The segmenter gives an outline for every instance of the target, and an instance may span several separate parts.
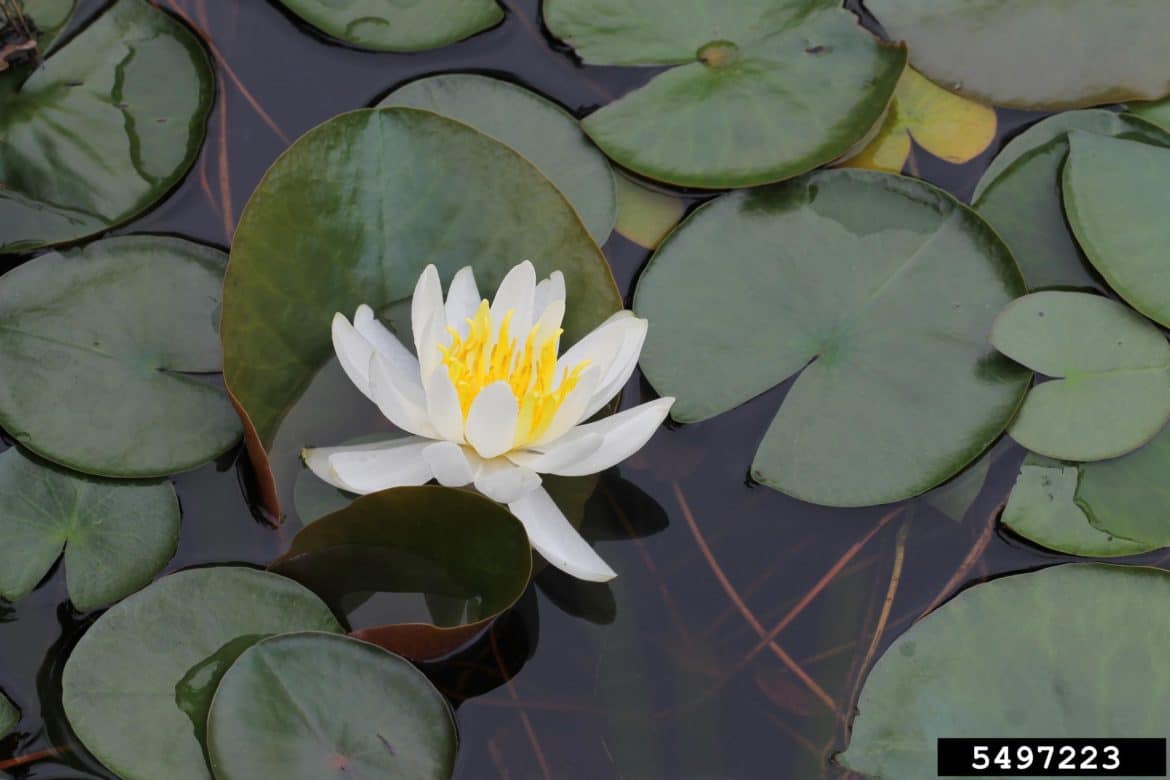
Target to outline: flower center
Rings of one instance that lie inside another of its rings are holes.
[[[557,353],[562,329],[548,327],[539,322],[533,326],[520,347],[520,341],[509,333],[514,310],[507,310],[497,330],[494,326],[488,301],[483,299],[474,317],[468,319],[468,335],[464,337],[454,328],[447,328],[453,340],[449,347],[439,346],[443,363],[457,392],[464,419],[478,393],[487,386],[498,381],[506,381],[518,401],[519,411],[515,442],[519,447],[534,440],[547,429],[559,407],[578,383],[582,373],[589,364],[587,360],[571,368],[562,368],[558,378]]]

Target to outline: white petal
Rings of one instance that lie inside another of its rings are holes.
[[[411,318],[412,332],[416,347],[416,353],[422,362],[423,347],[419,340],[436,314],[441,315],[445,321],[445,312],[443,302],[441,285],[436,267],[432,264],[427,266],[420,276],[412,297],[411,310]]]
[[[558,360],[558,364],[570,369],[586,360],[601,370],[601,377],[594,394],[586,408],[584,418],[591,416],[600,409],[622,389],[635,368],[647,331],[647,321],[633,316],[632,312],[623,311],[615,314],[566,351]]]
[[[421,395],[421,384],[418,361],[392,332],[376,319],[373,311],[368,305],[362,304],[356,311],[353,322],[355,328],[383,358],[387,360],[400,379],[411,381],[418,387]]]
[[[370,358],[374,351],[373,347],[341,313],[335,313],[331,326],[333,346],[340,365],[352,383],[367,397],[372,399],[368,375]]]
[[[545,472],[566,476],[581,476],[600,472],[624,460],[639,450],[657,430],[668,413],[675,400],[671,397],[664,397],[632,408],[593,423],[581,426],[568,435],[574,438],[597,433],[604,437],[604,442],[595,452],[574,463],[555,469],[549,469]]]
[[[527,450],[516,450],[507,454],[507,458],[514,463],[528,468],[538,473],[557,473],[562,469],[567,468],[593,454],[603,445],[606,437],[597,433],[588,433],[579,436],[572,431],[550,445],[547,451]]]
[[[579,579],[602,582],[610,580],[617,576],[614,572],[576,531],[543,488],[538,488],[520,499],[509,504],[509,510],[525,525],[532,547],[552,565]]]
[[[441,485],[449,487],[461,487],[469,484],[474,480],[475,470],[465,454],[464,448],[452,442],[443,441],[434,443],[423,450],[422,454],[431,468],[435,478]]]
[[[469,327],[466,320],[473,317],[481,301],[472,268],[468,266],[459,270],[453,279],[448,292],[445,306],[446,320],[447,324],[460,332],[461,336],[466,337]]]
[[[334,485],[350,492],[364,494],[399,486],[423,484],[432,478],[430,467],[422,456],[422,450],[431,445],[432,441],[411,437],[404,438],[373,444],[323,448],[307,451],[304,458],[314,473]]]
[[[484,387],[475,397],[468,412],[465,429],[467,441],[473,446],[478,454],[485,459],[497,457],[512,449],[514,444],[519,407],[514,393],[508,383],[501,380]]]
[[[585,412],[593,397],[601,376],[601,369],[590,365],[581,375],[576,386],[569,392],[556,411],[547,429],[535,440],[525,444],[529,447],[541,447],[558,439],[585,418]]]
[[[548,278],[539,282],[536,287],[534,299],[534,318],[539,319],[542,314],[553,301],[558,300],[563,302],[566,297],[566,291],[564,277],[562,271],[554,271]]]
[[[433,312],[431,319],[424,325],[421,332],[415,334],[416,347],[419,361],[421,382],[425,388],[436,368],[440,367],[442,360],[442,353],[438,345],[449,346],[452,338],[447,330],[445,315],[443,309],[439,308]]]
[[[500,503],[510,503],[539,488],[541,484],[540,476],[529,469],[515,465],[502,457],[483,461],[476,474],[474,482],[477,490],[484,495]]]
[[[491,315],[494,324],[498,327],[507,311],[513,311],[510,329],[513,334],[526,334],[532,329],[536,281],[535,270],[530,261],[526,260],[511,269],[502,281],[491,304]]]
[[[549,338],[555,335],[562,325],[565,312],[565,304],[563,300],[557,300],[550,303],[541,314],[534,325],[537,334],[534,340],[535,344],[541,344]]]
[[[408,379],[404,381],[386,359],[378,353],[372,353],[370,360],[369,375],[371,397],[383,415],[397,427],[413,434],[432,439],[439,438],[436,430],[429,418],[425,397],[421,388]]]
[[[457,443],[464,443],[464,421],[458,396],[449,374],[445,368],[441,368],[431,374],[426,387],[426,403],[428,416],[439,438]]]

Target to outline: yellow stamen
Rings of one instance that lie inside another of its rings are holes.
[[[507,311],[496,330],[491,316],[489,301],[483,300],[473,317],[467,319],[468,330],[465,338],[454,328],[448,329],[452,339],[450,346],[439,346],[443,362],[456,389],[465,420],[475,398],[484,387],[498,381],[506,381],[517,398],[519,409],[515,446],[519,447],[532,442],[547,430],[557,411],[571,391],[576,387],[590,361],[585,361],[571,368],[557,366],[557,353],[562,329],[544,330],[539,322],[528,333],[521,348],[511,333],[514,310]],[[556,381],[559,367],[560,381]]]

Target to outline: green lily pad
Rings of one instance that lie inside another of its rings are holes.
[[[79,739],[94,756],[124,780],[211,780],[202,745],[211,699],[225,671],[249,647],[269,635],[298,631],[341,632],[341,627],[323,601],[298,584],[278,575],[245,568],[224,566],[184,571],[164,578],[111,608],[85,633],[67,661],[63,675],[63,702],[68,719]]]
[[[420,272],[432,261],[446,284],[461,266],[472,265],[481,291],[494,290],[508,270],[525,258],[532,260],[540,277],[561,269],[568,292],[564,342],[567,347],[622,306],[609,266],[569,202],[539,170],[509,147],[461,123],[426,111],[403,107],[355,111],[330,120],[299,139],[271,168],[242,213],[225,282],[222,326],[225,380],[249,420],[248,445],[263,486],[265,504],[277,517],[279,504],[267,464],[268,451],[283,417],[333,354],[329,324],[336,311],[350,315],[363,302],[381,312],[408,301]]]
[[[697,209],[662,245],[639,280],[634,309],[651,323],[640,366],[659,392],[678,397],[671,416],[679,422],[699,422],[733,408],[802,370],[760,445],[751,469],[754,479],[796,497],[821,504],[847,506],[881,504],[920,494],[946,481],[972,462],[1000,435],[1017,408],[1029,375],[995,353],[985,339],[995,314],[1024,289],[1008,249],[973,212],[926,183],[875,172],[845,169],[821,172],[786,185],[726,195]]]
[[[336,39],[364,48],[381,51],[408,52],[437,48],[460,41],[494,26],[504,18],[503,9],[493,0],[355,0],[279,0],[283,5],[303,20]]]
[[[1170,420],[1170,345],[1158,329],[1116,301],[1088,293],[1048,291],[1029,294],[1012,303],[997,317],[991,331],[990,342],[1002,353],[1042,375],[1055,378],[1032,389],[1008,431],[1012,438],[1033,452],[1061,460],[1088,461],[1119,457],[1150,441]]]
[[[1068,226],[1064,211],[1062,189],[1062,171],[1068,156],[1068,133],[1076,130],[1170,147],[1170,134],[1140,119],[1106,110],[1087,110],[1056,114],[1038,123],[1011,141],[996,157],[980,179],[973,197],[973,206],[1004,239],[1011,248],[1030,290],[1054,287],[1091,288],[1098,286],[1080,249]]]
[[[453,652],[516,602],[527,586],[532,572],[531,548],[522,525],[502,506],[471,491],[434,486],[396,488],[358,498],[349,505],[312,523],[296,535],[287,553],[272,564],[271,570],[300,582],[325,600],[339,614],[346,615],[354,635],[416,660],[426,660]]]
[[[618,209],[615,230],[621,235],[646,249],[655,249],[686,213],[686,205],[680,198],[654,190],[625,175],[618,175],[616,179],[617,205]]]
[[[408,778],[444,780],[453,774],[458,742],[455,722],[446,700],[412,663],[376,646],[350,638],[322,633],[295,633],[265,639],[244,652],[224,676],[212,704],[208,725],[208,754],[218,780],[248,780],[276,776],[285,780],[321,780],[325,778]]]
[[[158,477],[197,467],[233,447],[240,435],[239,420],[221,389],[189,374],[219,371],[221,352],[214,320],[218,309],[224,260],[222,252],[178,239],[156,236],[108,238],[80,249],[42,255],[0,277],[0,394],[0,425],[35,454],[75,470],[110,477]]]
[[[543,16],[552,33],[569,43],[586,63],[602,65],[677,65],[643,86],[585,118],[583,128],[606,154],[623,166],[645,176],[677,185],[711,188],[740,187],[777,181],[801,174],[844,155],[880,121],[906,62],[906,50],[880,42],[861,27],[853,14],[826,0],[759,0],[719,4],[706,3],[684,12],[669,2],[628,3],[623,0],[545,0]]]
[[[1114,557],[1138,554],[1159,547],[1115,536],[1094,527],[1078,494],[1078,486],[1085,475],[1107,462],[1078,465],[1058,462],[1029,453],[1022,466],[1001,517],[1003,524],[1021,536],[1038,545],[1067,554],[1094,557]]]
[[[1070,226],[1089,260],[1114,291],[1138,311],[1162,325],[1170,327],[1170,275],[1166,274],[1165,246],[1170,240],[1170,226],[1165,219],[1168,204],[1165,184],[1170,176],[1170,149],[1080,132],[1070,134],[1070,155],[1063,174],[1064,206]]]
[[[1154,124],[1170,132],[1170,99],[1164,99],[1159,101],[1152,102],[1132,103],[1127,107],[1128,114],[1137,117]]]
[[[1165,662],[1165,637],[1170,634],[1170,614],[1158,607],[1170,599],[1170,574],[1159,569],[1098,564],[1070,564],[998,579],[966,590],[894,641],[871,671],[862,689],[848,750],[837,759],[850,770],[876,780],[936,777],[936,738],[985,738],[990,734],[1021,738],[1124,737],[1167,738],[1170,718],[1170,669]]]
[[[19,723],[21,716],[19,709],[4,695],[0,693],[0,738],[7,736],[16,726]]]
[[[989,474],[992,459],[989,452],[979,459],[950,481],[923,495],[923,501],[948,518],[958,523],[963,521],[983,489]]]
[[[191,167],[202,142],[214,92],[212,66],[193,31],[144,0],[118,0],[77,36],[46,59],[42,67],[6,73],[0,83],[0,219],[0,252],[22,251],[83,238],[129,220],[163,198]]]
[[[139,483],[103,480],[81,475],[37,462],[13,447],[0,455],[0,553],[0,597],[12,602],[29,594],[48,573],[64,549],[69,594],[75,608],[82,611],[108,606],[147,585],[172,557],[177,546],[181,510],[170,482]]]
[[[71,16],[77,0],[15,0],[15,8],[19,13],[15,23],[23,26],[30,24],[37,34],[36,42],[38,51],[42,54],[48,49],[52,41]],[[0,28],[12,22],[4,8],[0,7]]]
[[[533,163],[565,196],[578,212],[594,240],[599,244],[604,243],[614,226],[616,207],[614,176],[607,160],[586,137],[575,118],[555,103],[522,87],[503,80],[467,73],[452,73],[428,77],[408,83],[391,93],[379,103],[379,107],[405,106],[428,110],[462,122],[506,144]]]
[[[1165,56],[1165,31],[1170,25],[1170,6],[1161,0],[1129,0],[1123,3],[1103,3],[1098,0],[867,0],[866,5],[892,38],[909,44],[913,66],[936,82],[985,103],[1024,109],[1068,109],[1132,100],[1153,100],[1170,94],[1170,65]]]

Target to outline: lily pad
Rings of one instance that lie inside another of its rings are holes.
[[[1170,28],[1170,6],[1161,0],[1128,0],[1122,3],[1103,3],[1098,0],[867,0],[866,6],[893,39],[907,42],[913,65],[931,79],[984,103],[1023,109],[1069,109],[1124,101],[1157,99],[1170,94],[1170,65],[1165,56],[1165,30]]]
[[[932,155],[952,164],[964,164],[983,153],[996,138],[998,122],[994,109],[954,94],[938,86],[911,68],[906,68],[899,81],[889,108],[889,112],[877,136],[857,155],[845,161],[842,165],[899,173],[906,164],[912,148],[911,139]]]
[[[527,587],[532,571],[532,555],[524,528],[503,506],[470,491],[434,486],[396,488],[358,498],[348,506],[318,520],[298,533],[286,554],[271,565],[271,570],[297,580],[324,599],[337,613],[347,616],[354,635],[416,660],[426,660],[450,653],[479,633],[491,621],[514,604]]]
[[[248,780],[275,776],[287,780],[364,777],[447,780],[453,773],[458,743],[456,724],[446,701],[425,676],[405,659],[365,642],[325,633],[294,633],[262,640],[243,653],[225,674],[212,703],[208,725],[208,754],[218,780]]]
[[[210,780],[202,746],[211,699],[225,671],[249,646],[270,635],[298,631],[341,632],[341,628],[327,606],[308,590],[282,576],[240,567],[214,567],[181,572],[164,578],[111,608],[83,635],[66,664],[63,676],[63,702],[68,719],[79,739],[94,756],[124,780]]]
[[[303,20],[336,39],[364,48],[381,51],[408,52],[437,48],[460,41],[494,26],[504,18],[504,12],[494,0],[363,0],[279,0],[283,5]]]
[[[990,342],[1003,354],[1043,375],[1055,378],[1032,389],[1008,431],[1012,438],[1033,452],[1061,460],[1088,461],[1119,457],[1150,441],[1170,420],[1170,345],[1158,329],[1116,301],[1088,293],[1048,291],[1033,293],[1013,302],[997,317],[991,331]]]
[[[0,539],[0,597],[12,602],[29,594],[50,570],[64,549],[69,596],[76,610],[86,611],[110,605],[147,585],[174,555],[179,535],[180,511],[177,497],[170,482],[139,483],[103,480],[70,472],[32,460],[15,447],[0,454]]]
[[[615,229],[622,236],[646,249],[655,249],[686,213],[686,204],[678,197],[660,192],[635,181],[628,176],[619,174],[616,178],[617,206],[617,218]]]
[[[16,726],[19,723],[21,716],[20,712],[5,695],[0,694],[0,738],[7,736]]]
[[[1030,290],[1055,287],[1092,288],[1099,286],[1067,224],[1063,206],[1062,173],[1068,154],[1068,133],[1076,130],[1170,147],[1170,134],[1140,119],[1106,110],[1088,110],[1061,113],[1037,123],[1011,141],[996,157],[980,179],[973,196],[973,206],[997,231],[1012,249]]]
[[[37,33],[36,42],[38,52],[42,54],[48,49],[52,41],[71,16],[76,4],[76,0],[15,0],[15,8],[19,12],[15,23],[23,27],[28,26]],[[12,22],[4,8],[0,7],[0,28]]]
[[[699,208],[665,241],[642,274],[634,308],[651,323],[640,366],[659,392],[678,397],[671,416],[681,423],[713,418],[800,372],[762,442],[751,469],[754,479],[798,498],[820,504],[850,506],[887,503],[920,494],[946,481],[972,462],[1002,433],[1025,392],[1029,374],[995,353],[985,338],[995,314],[1024,289],[1008,249],[975,214],[941,191],[919,181],[868,171],[842,169],[822,172],[782,186],[729,194]]]
[[[710,188],[740,187],[778,181],[801,174],[844,155],[880,121],[905,64],[906,50],[881,42],[864,30],[852,13],[823,0],[753,0],[737,3],[703,3],[685,12],[666,1],[630,3],[623,0],[545,0],[543,18],[553,34],[569,43],[587,64],[606,65],[675,66],[638,89],[595,112],[582,122],[585,130],[609,157],[643,176],[677,185]]]
[[[966,590],[894,641],[871,671],[862,689],[848,750],[837,759],[850,770],[876,780],[936,777],[936,738],[984,738],[989,734],[1009,734],[1016,738],[1128,737],[1167,738],[1170,715],[1170,669],[1165,662],[1165,638],[1170,632],[1170,614],[1157,607],[1170,598],[1170,574],[1159,569],[1098,564],[1070,564],[998,579]]]
[[[1152,123],[1170,132],[1170,98],[1154,102],[1132,103],[1127,108],[1128,114]]]
[[[1165,218],[1170,203],[1165,185],[1170,175],[1170,149],[1130,141],[1077,132],[1069,135],[1070,153],[1063,175],[1064,206],[1070,226],[1089,260],[1115,292],[1141,313],[1161,324],[1170,327],[1170,274],[1166,273],[1165,247],[1170,241],[1170,227]]]
[[[1083,475],[1103,464],[1077,464],[1063,463],[1029,453],[1022,466],[1001,517],[1003,524],[1024,538],[1043,547],[1067,554],[1094,557],[1114,557],[1138,554],[1157,548],[1157,544],[1152,545],[1118,537],[1094,527],[1078,494],[1078,486]]]
[[[46,59],[41,67],[5,73],[0,82],[0,191],[0,252],[22,251],[83,238],[131,219],[161,199],[190,168],[201,146],[214,93],[211,64],[193,31],[144,0],[118,0],[78,35]]]
[[[224,258],[217,250],[160,235],[109,238],[80,249],[42,255],[0,277],[0,375],[0,425],[33,453],[77,471],[109,477],[158,477],[197,467],[233,447],[240,435],[239,422],[223,391],[193,374],[219,371],[221,354],[214,318],[218,309]]]
[[[509,146],[533,163],[565,196],[578,212],[594,240],[599,244],[604,243],[614,226],[616,207],[614,176],[608,162],[583,133],[575,117],[553,102],[516,84],[490,77],[466,73],[450,73],[418,79],[397,89],[379,103],[379,107],[405,106],[428,110],[465,123]]]
[[[958,523],[963,521],[985,486],[990,469],[992,459],[990,451],[948,482],[923,495],[923,501],[945,516]]]
[[[408,301],[420,273],[429,262],[437,264],[445,285],[460,266],[472,265],[481,290],[495,289],[507,271],[524,258],[532,259],[539,276],[562,270],[568,293],[564,342],[567,347],[622,306],[608,264],[571,205],[539,170],[509,147],[461,123],[426,111],[403,107],[355,111],[333,119],[300,138],[271,168],[242,213],[225,282],[222,326],[225,380],[248,419],[248,450],[257,467],[267,508],[279,517],[279,505],[266,457],[282,419],[333,353],[329,324],[334,312],[352,312],[363,302],[382,312]]]

